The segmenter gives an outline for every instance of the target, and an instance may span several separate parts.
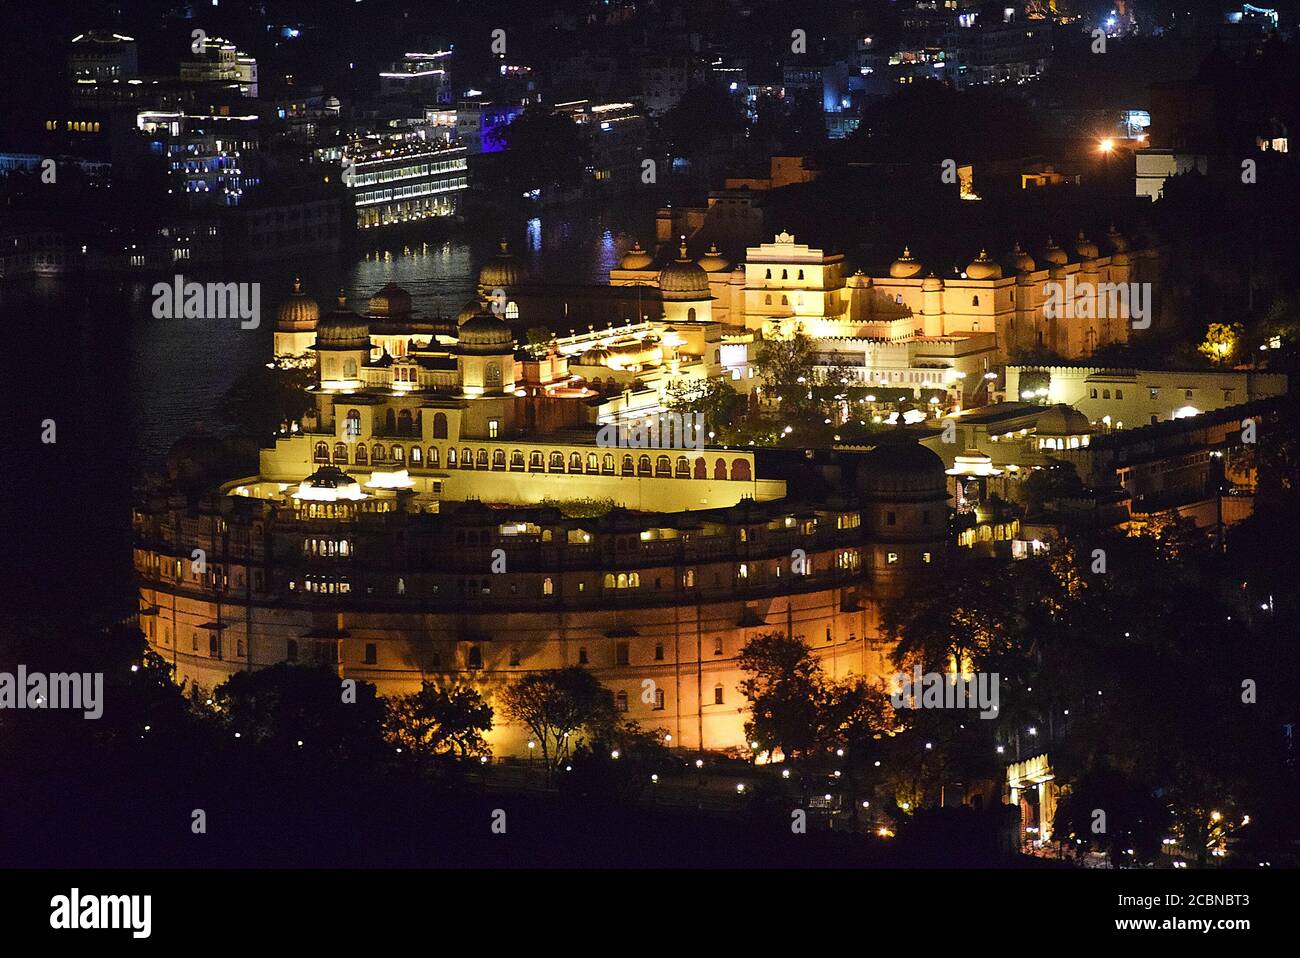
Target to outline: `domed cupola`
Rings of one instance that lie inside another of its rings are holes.
[[[491,311],[489,306],[483,299],[475,298],[466,302],[459,311],[456,318],[456,325],[459,327],[471,319],[486,311]]]
[[[728,269],[730,265],[729,261],[721,255],[716,244],[710,245],[708,252],[697,261],[699,266],[708,273],[720,272]]]
[[[1039,437],[1061,438],[1078,437],[1091,434],[1092,426],[1086,415],[1080,411],[1066,404],[1059,403],[1047,407],[1043,413],[1037,417],[1035,424],[1035,434]]]
[[[1049,235],[1046,247],[1043,249],[1042,261],[1050,266],[1062,266],[1067,264],[1069,259],[1068,255],[1065,250],[1056,244]]]
[[[947,497],[945,467],[942,459],[930,449],[917,443],[900,427],[885,434],[874,448],[862,457],[857,474],[857,489],[868,498],[904,501],[925,501]]]
[[[364,350],[368,352],[370,348],[369,327],[365,319],[348,309],[345,293],[340,289],[336,308],[321,319],[316,328],[316,349],[321,350]]]
[[[1086,238],[1084,232],[1080,229],[1074,244],[1074,251],[1077,256],[1082,259],[1096,259],[1099,255],[1099,251],[1097,245]]]
[[[711,298],[708,275],[703,268],[689,258],[684,236],[680,243],[678,258],[663,269],[660,274],[659,285],[664,301],[674,302],[707,300]]]
[[[369,299],[368,315],[377,320],[398,321],[409,319],[412,312],[412,298],[406,290],[390,281]]]
[[[891,264],[888,274],[893,278],[901,278],[906,279],[920,276],[924,268],[922,263],[911,255],[910,248],[905,246],[902,255]]]
[[[642,248],[639,241],[634,240],[633,246],[625,253],[620,262],[620,268],[624,270],[645,270],[653,263],[653,256]]]
[[[986,250],[981,249],[979,256],[968,265],[965,272],[968,279],[977,280],[994,280],[1002,278],[1002,269],[988,254]]]
[[[277,329],[287,332],[301,332],[314,330],[320,318],[320,310],[316,301],[302,291],[301,281],[299,277],[295,277],[293,290],[288,299],[280,305],[277,314]]]
[[[298,491],[293,494],[294,499],[323,501],[350,500],[360,500],[365,498],[357,480],[334,465],[323,465],[299,484]]]
[[[1008,264],[1012,270],[1018,273],[1032,272],[1038,267],[1032,256],[1022,248],[1017,240],[1009,256]]]
[[[502,238],[499,244],[499,250],[496,256],[483,266],[479,275],[479,289],[489,296],[492,290],[501,289],[509,290],[526,281],[529,277],[527,270],[509,250],[508,242]]]
[[[486,311],[482,311],[459,326],[458,334],[458,352],[467,355],[497,355],[514,352],[514,338],[509,326],[504,320]]]

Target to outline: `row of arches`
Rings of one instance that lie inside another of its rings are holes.
[[[753,481],[749,460],[715,458],[711,469],[705,457],[696,457],[693,462],[685,456],[673,457],[624,454],[619,462],[613,454],[588,453],[585,459],[580,452],[552,452],[513,450],[509,454],[503,449],[492,450],[448,447],[444,452],[435,446],[428,447],[427,457],[420,446],[413,446],[355,443],[350,453],[348,442],[335,442],[332,449],[324,440],[315,444],[314,461],[320,464],[392,465],[430,468],[456,468],[467,470],[516,471],[690,479],[724,481]]]

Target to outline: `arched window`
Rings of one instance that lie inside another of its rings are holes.
[[[315,451],[314,458],[316,462],[329,462],[329,451],[326,442],[318,442],[315,447]]]
[[[484,469],[488,468],[488,455],[486,449],[479,449],[472,459],[474,468]],[[466,461],[471,461],[470,450],[467,449],[463,451],[463,456]]]
[[[552,577],[545,577],[543,580],[543,595],[549,596],[554,594],[554,583]]]
[[[541,471],[543,468],[543,454],[539,451],[530,451],[529,458],[529,467],[530,471]]]
[[[380,444],[375,444],[372,448],[372,454],[371,459],[374,464],[385,462],[386,458],[385,448]]]
[[[418,446],[413,446],[411,450],[410,459],[412,465],[417,466],[421,465],[423,458],[422,449]]]
[[[638,458],[638,473],[643,476],[649,476],[651,473],[651,461],[649,456],[643,455]]]
[[[358,444],[356,448],[355,456],[357,464],[366,464],[368,461],[368,454],[367,447],[362,444]]]
[[[361,434],[360,411],[352,408],[347,414],[345,426],[345,435],[351,438],[359,438]]]
[[[772,272],[770,268],[766,270],[765,279],[770,280],[772,279]]]
[[[438,447],[432,446],[428,448],[427,465],[431,468],[438,468],[440,465],[440,455]],[[454,466],[455,456],[455,449],[449,449],[449,464]]]
[[[732,480],[741,481],[749,481],[751,478],[751,472],[748,460],[738,459],[732,462],[731,476]]]
[[[805,278],[804,274],[804,270],[800,269],[797,276],[798,280],[804,280]]]
[[[522,451],[518,450],[512,450],[510,458],[510,467],[513,469],[523,469],[524,465],[524,457]]]
[[[448,437],[448,423],[446,415],[440,412],[434,415],[433,426],[433,438],[438,439],[444,439]]]
[[[392,448],[392,458],[394,463],[399,465],[403,463],[405,458],[404,449],[401,445],[394,445]]]
[[[765,294],[764,305],[772,305],[773,300],[771,294]]]
[[[782,279],[786,281],[789,277],[788,276],[788,270],[784,269],[782,271]]]
[[[517,302],[513,301],[509,301],[506,306],[505,317],[508,320],[518,319],[520,314]]]
[[[349,460],[349,455],[347,445],[342,442],[336,442],[334,448],[334,462],[346,464]]]
[[[564,472],[564,458],[563,453],[554,450],[549,457],[549,470],[553,472]]]
[[[682,478],[689,478],[690,472],[689,463],[686,457],[682,456],[677,458],[675,472],[677,477]]]
[[[400,413],[398,419],[398,431],[400,435],[411,435],[413,430],[413,422],[411,412],[404,408]]]
[[[385,424],[388,435],[394,435],[396,432],[396,424],[397,422],[394,410],[390,408],[387,410],[385,418]]]
[[[788,295],[782,295],[781,300],[781,306],[788,306],[789,304]]]
[[[688,321],[693,322],[696,320],[696,310],[693,306],[688,309],[687,317]]]
[[[714,471],[714,480],[727,480],[727,469],[725,461],[719,457],[715,462]]]
[[[616,589],[623,589],[627,588],[628,582],[626,574],[620,573],[617,577],[617,582]]]
[[[611,589],[615,588],[615,580],[614,575],[610,573],[606,573],[603,579],[603,584],[605,589]]]
[[[573,473],[580,473],[582,470],[582,466],[581,453],[574,452],[570,454],[569,463],[569,471]]]
[[[633,456],[629,455],[624,455],[622,462],[622,475],[633,475],[635,471]]]
[[[668,456],[660,456],[656,458],[655,471],[656,476],[663,477],[671,477],[672,473],[671,462]]]
[[[504,469],[506,465],[506,456],[504,450],[498,449],[493,451],[492,456],[492,468],[497,469]]]
[[[639,573],[633,572],[628,575],[628,587],[633,588],[639,588],[640,584]]]
[[[977,307],[979,306],[979,299],[978,295],[974,295],[972,299],[972,306]]]
[[[607,453],[602,458],[601,472],[604,474],[614,474],[614,455]],[[589,455],[589,471],[595,471],[595,454]]]
[[[707,464],[704,458],[696,458],[694,465],[694,479],[707,479]]]

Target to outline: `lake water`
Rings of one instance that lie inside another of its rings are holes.
[[[369,297],[391,279],[410,291],[417,313],[454,315],[475,292],[479,268],[496,253],[502,233],[533,276],[556,281],[601,283],[635,237],[648,246],[653,241],[655,203],[648,199],[557,209],[501,227],[460,228],[418,240],[387,241],[367,235],[351,254],[230,269],[183,270],[186,280],[261,283],[261,325],[255,330],[241,330],[238,320],[155,319],[151,287],[162,277],[70,277],[0,285],[0,327],[3,331],[19,450],[9,501],[10,519],[36,533],[23,550],[8,550],[19,580],[30,583],[27,599],[44,607],[91,603],[100,592],[119,596],[129,577],[129,523],[132,480],[143,471],[157,468],[176,439],[199,426],[215,432],[223,429],[215,411],[222,396],[245,371],[271,359],[275,313],[299,274],[307,291],[328,311],[341,285],[352,308],[363,312]],[[43,423],[54,421],[57,442],[42,442]]]

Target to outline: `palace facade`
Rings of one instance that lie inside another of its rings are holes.
[[[280,310],[276,353],[314,368],[311,409],[262,448],[256,473],[225,476],[196,498],[159,479],[143,489],[133,519],[145,636],[183,679],[211,689],[235,673],[285,662],[324,662],[344,677],[373,682],[384,695],[415,691],[422,680],[473,683],[489,698],[533,669],[588,667],[610,688],[619,711],[690,749],[744,748],[738,654],[753,635],[777,629],[806,640],[831,675],[882,678],[894,672],[879,627],[879,604],[911,577],[941,572],[949,542],[945,464],[903,430],[865,453],[804,454],[715,447],[702,440],[691,448],[605,448],[596,443],[599,423],[641,414],[628,405],[632,390],[574,370],[654,369],[661,380],[706,374],[705,319],[683,313],[693,299],[668,299],[685,332],[663,323],[583,344],[520,351],[504,310],[483,301],[448,329],[413,315],[406,292],[389,285],[359,314],[342,300],[326,315],[298,286]],[[498,716],[491,743],[498,752],[526,753],[526,734]],[[694,273],[683,265],[677,296],[695,295]]]

